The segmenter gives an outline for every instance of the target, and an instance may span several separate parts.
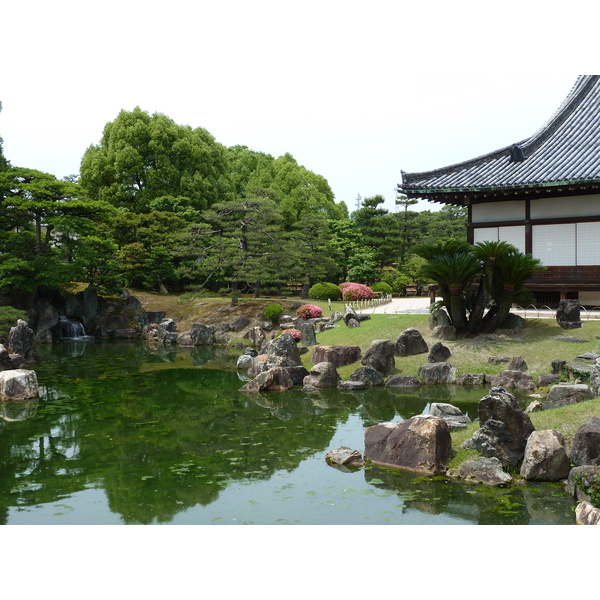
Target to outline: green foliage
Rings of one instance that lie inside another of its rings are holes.
[[[272,321],[274,323],[278,323],[280,319],[284,312],[283,308],[279,303],[275,303],[266,306],[263,312],[263,316],[268,320]]]
[[[308,297],[312,299],[327,300],[337,301],[341,299],[342,295],[341,291],[338,285],[331,283],[317,283],[311,287],[308,293]]]
[[[165,115],[159,113],[149,114],[137,107],[132,111],[121,111],[115,120],[106,124],[100,143],[89,147],[85,152],[81,164],[81,183],[94,199],[102,199],[137,213],[150,212],[153,203],[164,197],[170,197],[186,211],[203,210],[218,202],[234,198],[226,151],[205,129],[179,125]]]
[[[581,473],[577,473],[573,476],[573,480],[576,486],[582,489],[590,498],[591,502],[595,507],[600,508],[600,475],[595,475],[591,481],[581,475]]]
[[[499,327],[505,320],[513,303],[530,296],[524,285],[525,280],[534,272],[544,269],[540,261],[522,253],[506,242],[489,242],[472,246],[463,240],[447,240],[449,241],[422,245],[417,248],[416,252],[427,261],[420,272],[424,277],[439,284],[440,305],[446,308],[452,322],[458,333],[468,333],[490,332]]]
[[[24,312],[18,309],[16,309],[10,306],[0,306],[0,343],[6,345],[8,342],[8,336],[11,328],[16,326],[18,319],[26,320],[26,316]]]
[[[385,295],[389,295],[393,293],[393,289],[392,288],[388,283],[384,282],[380,281],[382,282],[377,282],[370,286],[373,291],[376,292],[380,292],[384,294]]]

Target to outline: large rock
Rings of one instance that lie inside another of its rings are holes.
[[[352,381],[359,381],[365,384],[365,386],[383,386],[385,381],[382,375],[375,369],[371,367],[366,366],[362,366],[355,371],[351,374],[349,379]]]
[[[550,391],[543,403],[544,410],[575,404],[593,398],[593,393],[588,385],[582,384],[559,384],[551,387]]]
[[[600,395],[600,359],[597,359],[592,369],[590,376],[590,388],[594,396],[596,397]]]
[[[600,509],[595,507],[589,502],[581,502],[576,508],[576,525],[600,525]]]
[[[385,380],[385,386],[389,388],[411,388],[420,387],[421,384],[417,377],[410,375],[392,375]]]
[[[253,327],[244,334],[243,339],[248,340],[254,348],[261,348],[262,344],[265,342],[266,338],[265,334],[261,327]]]
[[[446,362],[440,362],[436,363],[428,363],[420,366],[417,371],[417,375],[422,382],[426,384],[447,384],[456,383],[458,376],[458,369]]]
[[[361,351],[360,346],[329,346],[317,345],[312,348],[311,360],[314,365],[320,362],[329,362],[338,367],[353,363],[357,361],[361,358]]]
[[[541,430],[533,431],[529,437],[525,448],[523,461],[520,471],[521,476],[526,480],[549,481],[559,481],[567,478],[571,469],[564,436],[556,430]]]
[[[556,320],[559,326],[563,329],[570,329],[581,328],[580,308],[581,308],[580,304],[578,300],[561,300],[558,307],[556,315]]]
[[[520,356],[516,356],[511,359],[507,370],[512,371],[520,371],[525,372],[528,370],[528,366],[525,360]]]
[[[465,428],[467,424],[471,423],[471,419],[466,415],[462,413],[460,409],[453,405],[446,403],[439,403],[433,402],[430,407],[430,414],[436,417],[443,418],[447,423],[450,429],[458,429]]]
[[[39,394],[39,390],[36,372],[32,370],[20,369],[13,369],[0,372],[0,400],[24,400],[37,397]]]
[[[415,355],[428,352],[428,346],[420,332],[414,328],[409,328],[400,334],[395,343],[395,353],[398,357]]]
[[[139,323],[142,327],[149,324],[154,323],[159,324],[164,319],[166,315],[166,311],[146,311],[141,313],[134,315],[134,320]]]
[[[440,342],[436,342],[432,347],[428,357],[428,362],[431,363],[446,362],[451,356],[451,351],[445,346]]]
[[[194,323],[191,327],[189,334],[194,346],[199,346],[214,345],[215,341],[212,333],[209,327],[203,324],[198,323]]]
[[[515,467],[522,461],[528,437],[535,429],[529,417],[521,408],[512,394],[502,387],[492,387],[487,395],[478,402],[478,413],[480,424],[480,428],[471,439],[473,447],[482,455],[488,457],[497,457],[504,467],[510,466]]]
[[[323,362],[322,363],[318,363],[312,367],[310,374],[304,377],[303,384],[305,386],[311,386],[315,388],[326,388],[337,387],[337,386],[341,379],[333,363]]]
[[[285,366],[296,366],[302,364],[301,359],[300,352],[298,348],[296,340],[289,334],[283,333],[283,334],[271,341],[268,348],[267,366],[274,366],[276,363],[283,364],[279,359],[285,358],[286,362]]]
[[[376,464],[389,467],[399,467],[433,475],[445,472],[451,459],[452,445],[450,431],[445,421],[430,415],[419,415],[399,423],[384,423],[368,427],[365,431],[365,458]]]
[[[394,357],[395,351],[395,346],[392,341],[384,339],[378,339],[372,341],[368,346],[362,359],[361,364],[371,367],[378,371],[382,376],[386,376],[390,374],[395,367],[395,361]]]
[[[8,339],[8,344],[13,353],[23,356],[26,361],[35,361],[34,342],[34,333],[33,331],[24,320],[18,319],[16,325],[10,329]]]
[[[363,466],[363,460],[362,456],[359,452],[348,447],[341,447],[330,451],[326,454],[325,461],[331,466],[337,467],[344,471],[351,471]]]
[[[478,483],[500,487],[504,487],[510,485],[512,481],[512,477],[507,473],[503,471],[501,462],[496,458],[479,457],[474,459],[468,460],[461,464],[459,468],[453,470],[449,474],[451,477],[461,479],[467,482],[474,483]]]
[[[52,339],[52,336],[50,330],[58,324],[60,316],[57,309],[52,304],[46,300],[42,300],[36,303],[35,311],[36,315],[36,331],[35,340],[39,343],[45,343],[49,338]],[[51,336],[47,336],[49,332]]]
[[[569,473],[566,488],[567,492],[576,500],[581,501],[591,501],[592,494],[597,498],[600,493],[600,466],[583,465],[572,468]]]
[[[260,373],[253,379],[243,386],[240,390],[242,392],[260,392],[265,390],[272,391],[287,391],[293,387],[293,382],[290,374],[288,370],[284,368],[278,368],[276,367]]]
[[[457,331],[455,327],[451,325],[439,325],[434,327],[432,331],[432,337],[437,339],[450,340],[456,340],[458,336]]]
[[[531,375],[529,375],[519,370],[506,370],[491,378],[491,385],[495,387],[512,388],[517,388],[521,389],[532,390],[536,388],[536,386]]]
[[[428,319],[428,323],[431,330],[432,330],[439,326],[444,327],[453,325],[447,313],[444,309],[436,309],[431,312]]]
[[[307,347],[312,346],[316,346],[317,342],[314,323],[308,322],[301,325],[300,329],[302,338],[302,345]]]
[[[351,321],[354,321],[358,324],[353,326],[360,326],[359,316],[353,308],[349,305],[345,305],[345,310],[344,314],[342,318],[347,326],[352,326],[348,323]]]
[[[600,417],[591,416],[587,419],[576,432],[573,438],[571,452],[571,460],[574,465],[578,466],[595,464],[596,465],[600,464]]]

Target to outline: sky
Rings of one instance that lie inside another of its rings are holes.
[[[0,135],[4,140],[4,153],[13,165],[38,169],[61,177],[78,173],[81,158],[87,147],[100,141],[104,126],[121,112],[138,106],[149,113],[161,112],[179,124],[206,128],[219,143],[229,146],[241,144],[276,157],[288,152],[304,167],[327,178],[337,201],[344,201],[354,211],[358,197],[384,195],[388,210],[396,210],[394,203],[402,171],[417,172],[445,166],[484,154],[529,137],[551,117],[580,75],[594,68],[584,57],[595,57],[593,20],[585,17],[585,3],[571,2],[568,14],[554,12],[547,3],[543,15],[533,2],[437,2],[305,0],[301,2],[224,0],[209,2],[108,0],[104,2],[8,0],[2,6],[3,68],[0,73]],[[416,208],[437,210],[440,205],[423,202]],[[567,27],[570,21],[578,23],[575,32]]]

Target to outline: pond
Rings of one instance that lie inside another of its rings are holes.
[[[381,421],[400,421],[428,411],[430,402],[451,402],[473,418],[485,389],[450,390],[442,386],[425,386],[402,394],[381,387],[358,392],[323,390],[308,395],[299,390],[282,393],[245,394],[238,391],[243,384],[235,369],[236,355],[215,348],[171,349],[134,341],[130,343],[69,343],[38,348],[42,359],[36,367],[41,398],[29,403],[3,403],[0,424],[0,524],[305,524],[322,525],[435,524],[574,524],[574,503],[561,484],[539,484],[500,489],[372,467],[348,473],[326,465],[325,456],[330,449],[346,446],[364,452],[364,428]]]

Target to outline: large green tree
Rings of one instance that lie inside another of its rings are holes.
[[[0,289],[17,289],[23,292],[33,292],[39,285],[56,286],[70,282],[80,273],[75,258],[79,248],[85,244],[88,237],[97,234],[99,226],[108,220],[114,209],[110,204],[85,198],[78,184],[68,181],[60,181],[50,174],[31,169],[12,167],[0,174]]]
[[[216,203],[233,198],[233,189],[230,177],[226,151],[206,129],[179,125],[165,115],[159,113],[149,114],[137,107],[132,111],[121,111],[115,120],[106,124],[100,143],[89,147],[81,160],[81,183],[94,199],[105,200],[136,213],[149,212],[157,198],[170,197],[197,210],[203,210]]]

